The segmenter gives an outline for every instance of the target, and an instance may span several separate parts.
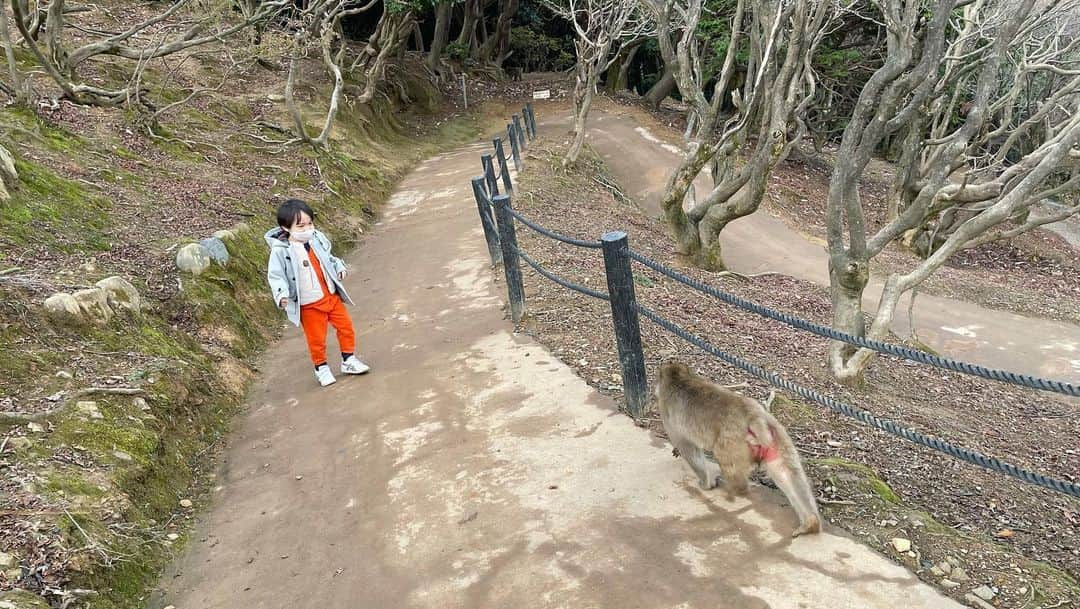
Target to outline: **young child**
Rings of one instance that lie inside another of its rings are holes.
[[[355,335],[351,319],[344,305],[353,304],[342,284],[347,272],[344,262],[331,254],[331,243],[324,234],[315,230],[313,222],[315,214],[305,202],[291,198],[281,205],[277,213],[278,227],[267,232],[265,238],[270,247],[267,277],[272,296],[291,322],[303,329],[314,366],[316,379],[324,387],[336,382],[327,362],[326,347],[328,324],[336,330],[342,357],[341,372],[345,374],[365,374],[370,368],[355,356]]]

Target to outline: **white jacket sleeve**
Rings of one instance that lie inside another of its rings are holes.
[[[268,265],[267,278],[273,300],[275,304],[279,304],[282,298],[290,298],[290,289],[285,266],[286,262],[283,255],[274,250],[271,250]]]

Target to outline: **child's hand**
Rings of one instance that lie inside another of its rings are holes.
[[[287,304],[288,299],[286,298],[282,298],[279,303],[279,308],[281,309],[285,309]]]

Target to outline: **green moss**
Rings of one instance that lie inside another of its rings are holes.
[[[899,504],[902,500],[884,481],[879,478],[872,468],[865,465],[837,457],[810,459],[809,462],[827,469],[840,470],[848,473],[848,479],[852,473],[857,478],[854,482],[861,485],[866,491],[876,496],[888,504]],[[853,481],[847,480],[843,482],[836,483],[850,485]]]
[[[107,490],[89,481],[83,477],[81,472],[58,471],[50,472],[45,480],[44,489],[48,491],[68,497],[75,495],[91,498],[98,498],[104,496]]]
[[[15,164],[21,180],[10,201],[0,207],[0,230],[9,242],[19,245],[36,244],[67,252],[83,249],[102,251],[110,248],[105,232],[109,224],[109,212],[111,205],[104,199],[88,191],[79,183],[62,177],[41,165],[19,159]]]
[[[883,481],[877,478],[873,478],[868,481],[870,489],[879,497],[888,503],[900,503],[900,497]]]

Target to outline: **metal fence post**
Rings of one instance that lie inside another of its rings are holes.
[[[499,164],[501,177],[507,194],[513,193],[513,186],[509,171],[508,165],[506,160],[503,143],[501,138],[495,138],[493,142],[496,156]]]
[[[629,414],[636,419],[643,417],[648,399],[648,391],[633,278],[627,234],[621,231],[613,231],[601,236],[612,315],[620,362],[625,397]]]
[[[523,125],[524,135],[527,136],[527,140],[532,141],[535,137],[531,130],[529,116],[529,112],[527,107],[522,107],[521,113],[521,117]]]
[[[509,123],[507,125],[507,137],[511,147],[511,152],[515,170],[520,172],[522,169],[520,150],[517,137],[515,133],[515,128],[513,124]]]
[[[522,276],[520,270],[514,219],[509,210],[511,206],[509,195],[498,195],[493,198],[498,227],[499,236],[512,320],[516,324],[522,319],[525,309],[525,299]]]
[[[489,199],[485,189],[485,179],[482,175],[472,178],[471,182],[489,253],[493,266],[497,266],[501,262],[501,258],[498,233]]]
[[[519,146],[522,151],[527,149],[526,139],[522,129],[520,116],[517,114],[512,115],[512,121],[514,126],[514,130],[519,142]]]
[[[537,132],[535,120],[535,115],[532,103],[527,101],[526,106],[526,110],[528,115],[527,120],[528,127],[531,133],[532,138],[536,139]]]
[[[485,181],[487,186],[488,192],[492,197],[499,194],[498,184],[495,175],[491,154],[482,154],[481,159]]]

